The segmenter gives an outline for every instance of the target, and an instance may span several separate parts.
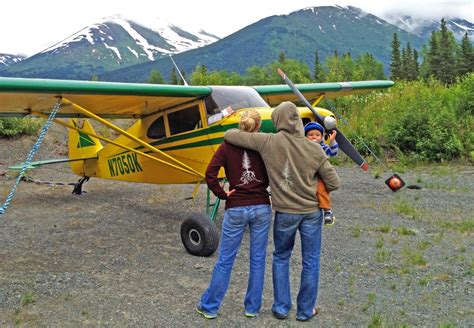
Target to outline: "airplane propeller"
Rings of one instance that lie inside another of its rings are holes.
[[[368,164],[362,157],[356,149],[337,127],[335,126],[335,122],[333,118],[325,117],[318,113],[294,84],[279,67],[278,69],[278,73],[299,99],[312,111],[319,123],[323,125],[326,130],[334,130],[337,132],[336,139],[340,149],[350,158],[357,164],[361,167],[362,170],[367,171],[368,169]]]

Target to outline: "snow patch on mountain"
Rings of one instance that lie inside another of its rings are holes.
[[[204,46],[219,40],[219,38],[202,30],[191,32],[175,25],[163,19],[157,18],[143,22],[125,18],[121,14],[108,17],[104,17],[99,23],[87,27],[45,50],[41,53],[54,53],[67,48],[74,43],[86,41],[91,45],[98,46],[101,42],[104,47],[116,53],[119,58],[122,58],[119,48],[115,47],[109,43],[104,43],[105,37],[114,42],[114,38],[109,34],[112,24],[119,25],[127,33],[129,37],[144,53],[140,54],[129,46],[126,47],[138,58],[141,54],[145,56],[151,61],[164,55],[180,53],[192,49]],[[156,34],[154,41],[150,39],[150,33],[146,36],[142,35],[134,26],[143,28]],[[98,35],[104,35],[99,38]],[[162,47],[166,44],[166,48]]]
[[[0,53],[0,68],[8,67],[17,63],[18,63],[26,58],[25,56],[20,55],[8,54],[4,54]]]

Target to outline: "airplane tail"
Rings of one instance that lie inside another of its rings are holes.
[[[68,142],[69,152],[69,159],[85,159],[83,160],[70,161],[71,168],[75,174],[82,176],[91,176],[87,167],[92,165],[88,160],[92,160],[96,163],[95,159],[98,153],[103,147],[100,140],[85,133],[77,131],[73,129],[69,129],[69,138]],[[81,131],[87,132],[95,134],[92,126],[88,120],[83,120],[79,122],[77,119],[71,119],[70,124],[81,129]]]

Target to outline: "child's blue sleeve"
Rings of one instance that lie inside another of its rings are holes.
[[[332,145],[328,145],[323,142],[320,142],[321,147],[322,147],[325,152],[327,156],[336,156],[338,153],[338,145],[335,141],[330,144]]]
[[[328,149],[329,148],[330,153],[328,153],[326,152],[328,156],[337,156],[338,154],[338,143],[335,141],[334,141],[329,145]]]

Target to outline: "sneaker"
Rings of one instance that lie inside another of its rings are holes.
[[[198,305],[195,309],[197,313],[204,317],[204,318],[209,319],[213,319],[217,318],[217,314],[211,314],[207,313],[199,306]]]
[[[280,320],[283,320],[287,318],[288,316],[288,314],[282,314],[275,312],[272,311],[274,317]]]
[[[327,225],[333,225],[335,222],[335,218],[331,209],[327,210],[324,210],[324,224]]]
[[[245,317],[252,318],[257,317],[257,314],[246,312],[245,313]]]

